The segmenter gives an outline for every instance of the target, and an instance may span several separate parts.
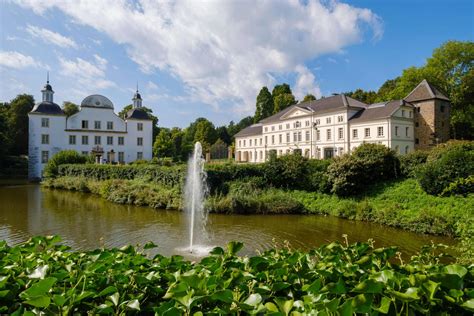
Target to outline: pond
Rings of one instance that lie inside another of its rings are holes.
[[[67,191],[49,190],[37,185],[28,184],[0,186],[0,240],[6,240],[10,245],[22,242],[35,235],[60,235],[64,243],[76,250],[89,250],[101,247],[119,247],[125,245],[143,245],[150,240],[159,246],[156,251],[164,255],[183,254],[181,250],[188,245],[187,224],[182,212],[177,211],[155,210],[150,208],[115,204],[94,195]],[[423,245],[431,242],[453,244],[454,240],[446,237],[422,235],[366,222],[351,221],[329,216],[303,215],[222,215],[210,214],[208,220],[208,246],[225,246],[227,242],[234,240],[243,242],[245,247],[241,254],[251,254],[275,246],[283,246],[286,240],[293,248],[308,249],[336,240],[343,241],[342,234],[348,234],[349,242],[366,241],[370,238],[374,239],[376,246],[397,245],[405,256],[412,254]]]

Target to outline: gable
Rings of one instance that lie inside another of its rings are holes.
[[[281,119],[287,119],[292,118],[309,115],[311,114],[311,111],[307,110],[297,107],[294,108],[286,113],[282,116],[281,115]]]

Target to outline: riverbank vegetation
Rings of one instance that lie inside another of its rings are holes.
[[[454,315],[466,314],[474,311],[474,271],[472,266],[453,264],[442,252],[443,246],[426,246],[408,261],[402,261],[395,247],[375,248],[372,242],[348,244],[346,236],[343,244],[335,242],[307,252],[293,250],[287,247],[268,250],[258,256],[241,257],[236,254],[244,245],[236,242],[228,243],[227,249],[215,248],[199,262],[188,262],[180,256],[165,257],[158,254],[151,258],[144,253],[155,245],[150,243],[138,249],[128,245],[119,249],[100,249],[84,252],[76,252],[59,243],[59,237],[35,237],[24,243],[10,248],[5,241],[0,242],[0,313],[5,314],[128,314],[141,313],[165,315],[242,314],[274,313],[280,315],[316,313],[350,315],[354,313],[402,315],[436,313]]]

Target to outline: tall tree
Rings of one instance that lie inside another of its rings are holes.
[[[156,138],[155,139],[153,146],[153,154],[154,156],[159,158],[168,157],[173,157],[174,152],[173,147],[173,143],[171,135],[171,131],[167,128],[161,128]]]
[[[2,167],[2,162],[5,156],[9,153],[11,144],[11,140],[9,137],[8,114],[9,108],[9,104],[7,103],[0,103],[0,167]]]
[[[217,138],[222,140],[225,144],[230,145],[232,141],[232,139],[228,132],[228,131],[226,126],[221,126],[217,128],[216,127]]]
[[[10,138],[15,141],[12,144],[11,150],[11,154],[15,155],[28,154],[28,114],[33,108],[35,102],[32,95],[24,94],[19,95],[11,101],[8,113],[8,122]]]
[[[395,88],[400,78],[401,77],[397,77],[394,79],[390,79],[385,81],[382,85],[377,92],[377,95],[376,102],[381,102],[390,100],[390,95],[391,93]]]
[[[217,139],[217,134],[214,126],[210,121],[206,120],[204,121],[200,121],[196,126],[196,132],[194,138],[194,143],[199,142],[200,142],[203,148],[203,150],[208,151],[210,148],[211,144],[213,144]]]
[[[271,94],[266,86],[264,86],[260,91],[257,97],[256,102],[256,109],[254,118],[254,122],[256,123],[263,119],[272,115],[273,111],[274,104],[273,102],[273,98]]]
[[[274,104],[273,110],[273,114],[277,113],[282,110],[292,105],[297,103],[294,96],[293,95],[290,87],[288,84],[284,83],[284,84],[277,85],[273,88],[272,92],[272,96]]]
[[[63,111],[67,116],[68,117],[78,112],[79,112],[79,106],[69,101],[64,101],[62,107]]]
[[[312,94],[307,94],[301,102],[301,103],[303,102],[312,101],[316,100],[316,97]]]
[[[344,93],[345,95],[362,102],[368,104],[372,104],[376,102],[377,98],[377,93],[374,91],[365,91],[361,89],[356,89],[355,91],[349,92]]]

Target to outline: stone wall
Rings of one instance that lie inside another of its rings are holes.
[[[416,108],[414,117],[415,121],[415,149],[428,149],[437,144],[448,141],[450,137],[449,125],[450,111],[450,103],[444,100],[433,99],[416,102],[413,102]]]

